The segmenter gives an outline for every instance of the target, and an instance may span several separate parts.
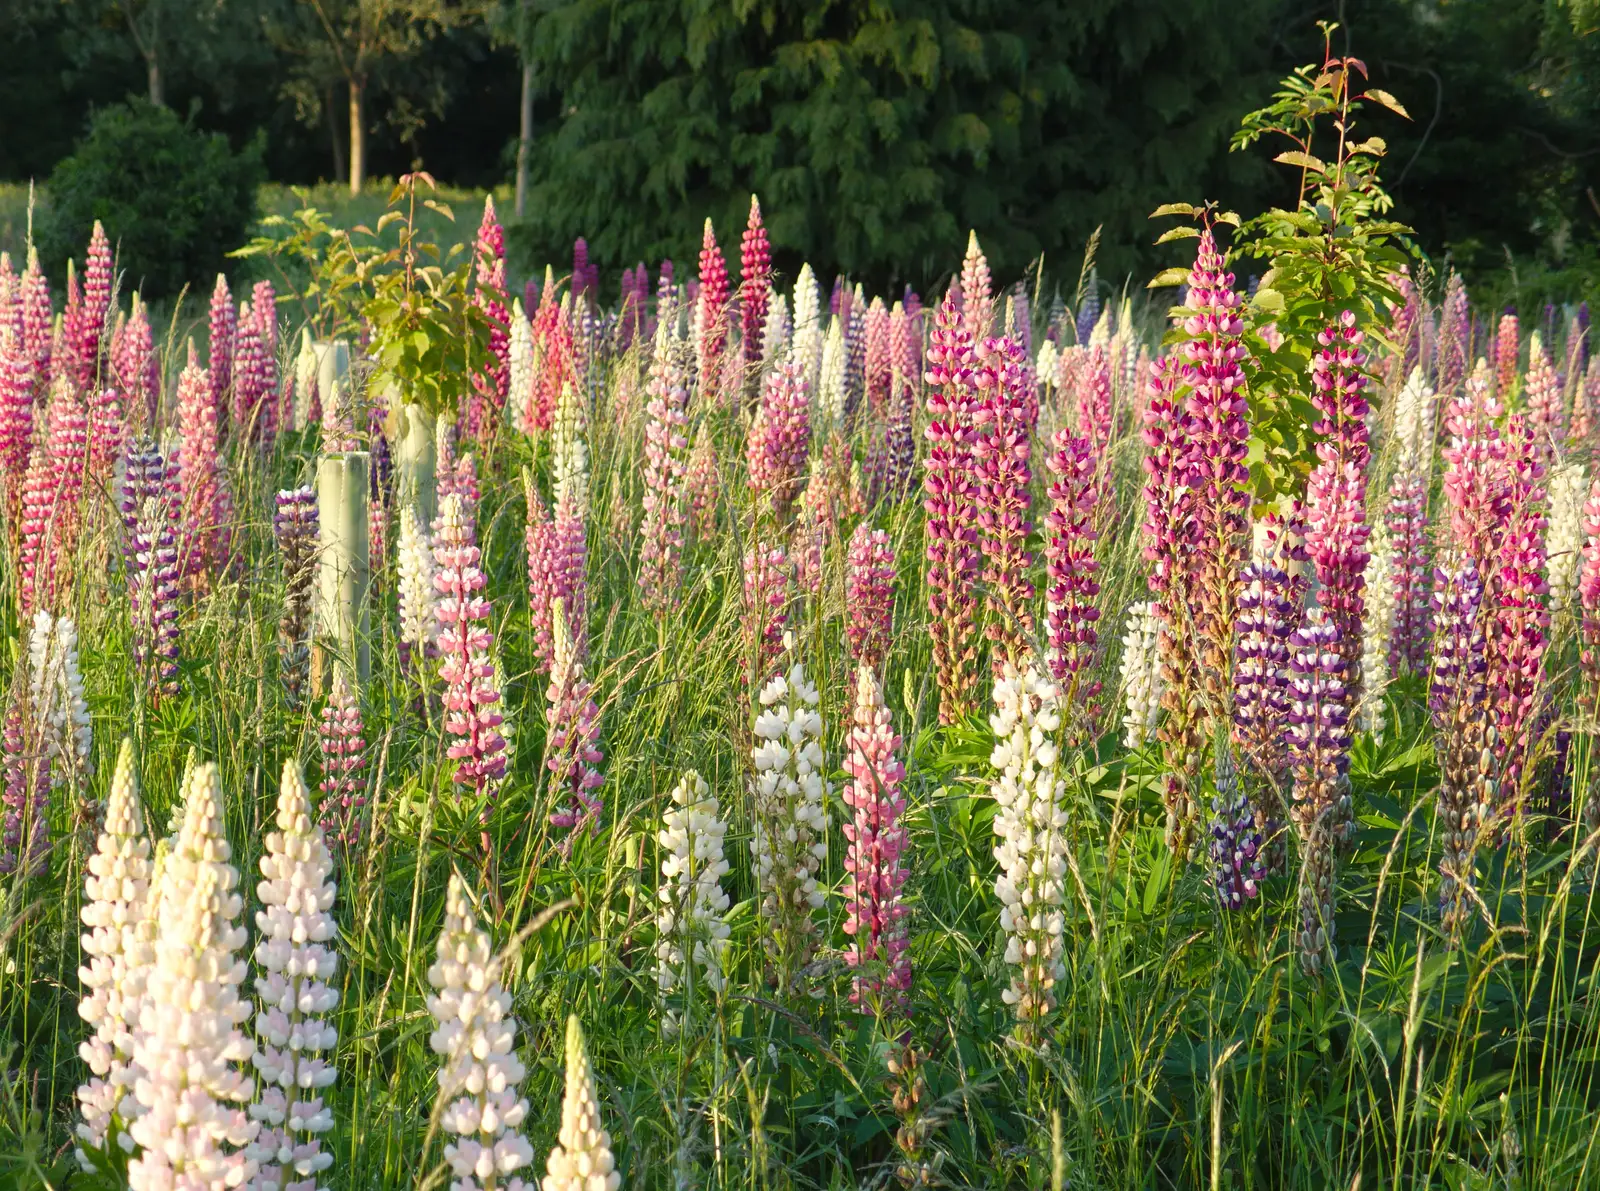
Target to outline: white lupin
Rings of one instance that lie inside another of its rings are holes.
[[[843,336],[843,318],[831,319],[821,355],[818,394],[818,408],[825,425],[834,428],[843,427],[846,398],[845,384],[847,358]]]
[[[97,1147],[105,1144],[113,1114],[125,1124],[138,1112],[138,1102],[130,1095],[137,1073],[132,1063],[133,1037],[153,955],[154,923],[145,916],[151,873],[151,850],[134,770],[132,741],[123,739],[95,852],[88,859],[81,945],[88,962],[79,969],[80,983],[86,991],[78,1003],[79,1015],[95,1029],[93,1035],[79,1045],[79,1054],[94,1076],[76,1090],[82,1118],[75,1132],[81,1141]],[[77,1156],[86,1169],[90,1168],[80,1147]],[[120,1139],[125,1148],[131,1148],[131,1141],[124,1133]]]
[[[1549,509],[1546,538],[1549,608],[1553,616],[1569,605],[1576,587],[1581,552],[1583,545],[1583,508],[1588,496],[1589,484],[1584,466],[1577,462],[1569,462],[1556,468],[1550,484]]]
[[[260,1005],[255,1024],[259,1042],[253,1061],[263,1086],[249,1112],[262,1128],[247,1153],[260,1164],[252,1191],[321,1191],[317,1176],[333,1164],[333,1155],[323,1150],[319,1137],[333,1126],[332,1112],[318,1093],[336,1080],[336,1069],[323,1055],[337,1044],[337,1032],[326,1017],[337,1007],[339,995],[330,982],[337,969],[337,956],[330,946],[337,933],[331,910],[335,895],[331,860],[322,829],[313,817],[309,791],[298,763],[291,759],[284,764],[276,817],[277,831],[268,832],[257,892],[264,909],[255,915],[258,934],[255,986]]]
[[[533,1161],[533,1149],[519,1130],[528,1114],[528,1101],[519,1094],[526,1071],[514,1048],[516,1027],[511,1015],[512,998],[499,981],[499,963],[487,934],[478,927],[464,881],[453,873],[448,886],[444,925],[437,944],[437,958],[426,974],[435,992],[425,1003],[438,1025],[429,1038],[431,1049],[444,1060],[437,1074],[440,1097],[445,1103],[440,1126],[459,1139],[444,1146],[445,1160],[455,1175],[451,1191],[515,1191],[528,1185],[520,1178],[507,1178]]]
[[[750,845],[768,931],[777,950],[790,957],[806,952],[816,929],[811,912],[823,905],[824,894],[816,881],[828,849],[828,823],[824,804],[828,789],[824,776],[825,762],[821,746],[824,724],[817,709],[820,701],[817,689],[807,681],[803,666],[797,663],[785,674],[774,675],[758,693],[760,710],[755,721],[752,760],[753,837]]]
[[[1101,311],[1088,339],[1088,347],[1092,349],[1098,347],[1104,350],[1109,348],[1113,329],[1112,308],[1109,302]]]
[[[513,299],[509,341],[509,385],[506,406],[519,417],[529,406],[535,379],[535,352],[531,326],[520,297]]]
[[[318,362],[310,327],[302,328],[299,350],[294,364],[294,425],[307,428],[312,422],[312,391],[317,382]]]
[[[1048,390],[1055,387],[1058,358],[1057,348],[1053,340],[1047,338],[1043,340],[1036,355],[1035,364],[1035,374]]]
[[[821,317],[820,295],[815,276],[809,263],[804,263],[797,275],[793,293],[793,340],[795,356],[803,365],[809,391],[816,391],[824,344],[824,335]]]
[[[563,387],[554,416],[552,440],[552,496],[555,507],[570,509],[587,523],[589,513],[589,472],[583,408],[576,392],[570,385]]]
[[[1394,550],[1385,527],[1380,523],[1373,526],[1368,545],[1369,558],[1364,571],[1361,672],[1361,703],[1357,713],[1357,727],[1380,739],[1384,729],[1384,693],[1391,678],[1388,661],[1390,645],[1396,610]]]
[[[397,602],[400,624],[400,637],[413,653],[414,664],[419,663],[425,653],[436,641],[439,628],[435,612],[438,594],[435,582],[436,570],[430,538],[413,505],[407,505],[401,511],[400,528],[397,546]],[[418,673],[425,672],[419,665]]]
[[[994,687],[995,712],[989,720],[996,739],[990,763],[997,772],[990,789],[998,807],[992,826],[998,841],[993,852],[999,868],[994,890],[1001,904],[1000,925],[1007,935],[1006,962],[1017,970],[1002,997],[1037,1044],[1036,1026],[1055,1005],[1053,985],[1064,976],[1062,903],[1064,888],[1067,816],[1064,801],[1065,784],[1056,776],[1057,749],[1051,738],[1059,724],[1059,693],[1031,663],[1021,675],[1009,666]]]
[[[29,682],[33,713],[41,729],[46,751],[51,760],[52,780],[57,786],[65,782],[71,773],[90,772],[92,739],[91,726],[78,659],[78,640],[72,617],[56,616],[41,608],[34,615],[29,638]]]
[[[781,359],[790,342],[791,332],[787,299],[780,293],[772,293],[763,329],[762,350],[762,364],[766,365],[777,359]]]
[[[1434,389],[1427,384],[1420,365],[1413,368],[1395,401],[1393,433],[1400,448],[1402,459],[1424,459],[1424,447],[1430,444],[1433,422]]]
[[[601,1126],[593,1069],[585,1050],[582,1030],[576,1015],[568,1017],[565,1052],[565,1085],[558,1142],[549,1155],[546,1175],[542,1181],[542,1191],[615,1191],[620,1185],[620,1173],[616,1171],[609,1133]]]
[[[719,881],[730,871],[722,848],[727,825],[719,818],[720,806],[699,772],[690,769],[671,793],[672,807],[663,815],[663,826],[657,837],[662,853],[656,954],[658,986],[663,995],[682,987],[688,996],[692,965],[701,969],[705,985],[714,993],[723,989],[723,959],[731,930],[723,918],[731,904]],[[669,1010],[665,1021],[669,1031],[676,1028],[677,1016]]]
[[[255,1047],[239,1027],[250,1017],[251,1005],[239,995],[247,967],[240,955],[247,933],[238,923],[243,906],[223,829],[221,788],[217,765],[208,762],[191,770],[185,785],[183,825],[161,868],[160,885],[155,895],[157,938],[132,1059],[138,1070],[133,1089],[142,1111],[129,1127],[133,1141],[143,1149],[128,1165],[130,1191],[171,1191],[175,1188],[242,1187],[255,1175],[256,1165],[245,1150],[259,1129],[242,1105],[251,1099],[253,1085],[245,1070]]]
[[[1158,651],[1160,620],[1154,601],[1140,601],[1130,605],[1123,643],[1121,670],[1125,712],[1122,722],[1125,730],[1125,742],[1128,748],[1139,748],[1153,735],[1160,712],[1164,686]]]

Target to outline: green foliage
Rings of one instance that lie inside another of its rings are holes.
[[[489,324],[469,298],[473,264],[464,241],[454,240],[442,249],[420,217],[419,207],[453,224],[454,210],[435,196],[438,187],[429,175],[420,172],[404,176],[391,188],[386,209],[370,227],[361,223],[347,231],[333,224],[327,214],[306,203],[289,216],[271,215],[262,221],[264,232],[231,256],[269,259],[302,307],[307,323],[318,337],[355,336],[364,324],[371,332],[369,351],[376,364],[367,383],[371,394],[388,402],[396,398],[416,402],[432,413],[453,408],[466,391],[472,371],[486,360]]]
[[[1102,270],[1118,275],[1135,263],[1139,216],[1175,187],[1228,191],[1254,171],[1248,162],[1227,162],[1222,149],[1240,110],[1266,88],[1264,22],[1269,0],[1174,5],[1153,0],[1088,0],[1067,6],[1010,1],[980,6],[937,0],[892,6],[860,0],[819,4],[790,0],[708,5],[684,1],[580,0],[553,7],[539,22],[527,50],[540,84],[561,92],[562,118],[539,129],[528,223],[513,234],[523,258],[564,261],[574,236],[587,237],[593,259],[613,267],[667,255],[692,261],[703,217],[714,218],[724,247],[736,242],[752,190],[760,195],[781,272],[808,260],[825,276],[840,268],[885,287],[891,280],[933,283],[976,227],[998,276],[1015,277],[1042,252],[1054,268],[1075,262],[1094,227],[1105,225]]]
[[[1366,66],[1357,59],[1332,54],[1333,25],[1323,25],[1326,43],[1323,63],[1301,66],[1283,82],[1269,106],[1246,115],[1231,144],[1242,150],[1269,136],[1285,138],[1293,145],[1273,159],[1298,171],[1297,203],[1293,209],[1273,208],[1241,225],[1237,255],[1268,263],[1250,309],[1256,321],[1248,340],[1251,351],[1252,486],[1259,502],[1298,492],[1315,461],[1308,429],[1318,417],[1309,400],[1309,371],[1318,336],[1348,309],[1373,341],[1380,340],[1389,317],[1386,303],[1399,299],[1391,279],[1413,259],[1403,246],[1408,227],[1385,217],[1394,205],[1377,176],[1386,145],[1380,137],[1357,140],[1355,118],[1365,99],[1406,116],[1399,102],[1378,87],[1354,94],[1355,76],[1366,77]],[[1317,154],[1329,129],[1333,135],[1332,154],[1327,160]]]
[[[243,239],[255,214],[255,188],[261,180],[262,137],[236,154],[221,135],[201,132],[168,109],[134,99],[98,112],[73,154],[58,164],[48,183],[50,202],[40,230],[41,249],[47,268],[58,273],[67,256],[82,253],[96,219],[103,223],[130,286],[154,297],[173,296],[183,287],[216,274],[228,250]]]

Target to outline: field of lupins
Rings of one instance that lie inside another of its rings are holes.
[[[955,1186],[1125,1188],[1583,1187],[1599,1185],[1595,883],[1600,793],[1591,780],[1600,646],[1600,360],[1591,361],[1587,310],[1476,312],[1459,277],[1394,273],[1386,298],[1329,317],[1298,380],[1308,446],[1289,492],[1262,494],[1252,474],[1278,446],[1256,406],[1260,358],[1282,342],[1267,284],[1241,281],[1217,242],[1231,218],[1202,209],[1172,311],[1087,288],[1046,301],[1041,276],[998,287],[975,235],[937,300],[775,275],[758,202],[732,254],[708,222],[696,267],[625,270],[618,302],[578,242],[570,272],[507,286],[502,231],[488,202],[457,305],[404,235],[414,178],[396,190],[398,305],[368,277],[215,288],[205,317],[160,327],[118,274],[106,228],[56,288],[36,260],[0,260],[0,491],[4,491],[6,686],[0,929],[0,1179],[6,1186],[271,1189]],[[383,329],[429,304],[460,325],[461,385],[407,392],[394,361],[440,347]],[[319,339],[340,302],[354,335]]]

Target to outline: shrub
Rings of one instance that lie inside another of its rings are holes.
[[[263,138],[259,136],[241,152],[233,153],[224,135],[199,131],[171,110],[134,98],[125,104],[98,110],[74,153],[57,164],[48,184],[48,207],[41,225],[41,253],[56,266],[87,244],[95,219],[101,220],[118,253],[118,267],[126,273],[128,287],[142,290],[148,296],[175,295],[185,283],[202,284],[223,266],[224,253],[242,243],[255,213],[255,189],[262,179]]]

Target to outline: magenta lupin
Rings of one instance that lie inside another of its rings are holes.
[[[767,233],[763,223],[758,198],[752,194],[748,219],[741,246],[741,324],[744,360],[747,366],[755,366],[761,362],[764,330],[771,293],[771,256]]]
[[[975,446],[979,400],[975,389],[973,343],[951,296],[947,295],[936,315],[927,356],[926,392],[929,421],[924,434],[929,446],[924,466],[924,498],[929,618],[936,681],[940,690],[940,723],[955,723],[972,713],[976,671],[975,587],[980,567]]]
[[[1046,465],[1053,478],[1047,490],[1049,510],[1045,518],[1046,608],[1047,666],[1077,719],[1100,689],[1092,677],[1098,642],[1096,602],[1099,592],[1095,515],[1099,501],[1098,458],[1091,439],[1060,428],[1055,432]]]
[[[1031,572],[1033,557],[1026,544],[1032,531],[1030,508],[1032,427],[1027,418],[1027,396],[1031,383],[1024,369],[1025,356],[1018,340],[998,337],[982,344],[973,378],[980,402],[974,414],[974,455],[977,466],[980,542],[986,564],[981,576],[989,594],[986,634],[994,644],[991,662],[995,677],[1001,677],[1007,664],[1021,670],[1034,627],[1032,604],[1035,592]]]

